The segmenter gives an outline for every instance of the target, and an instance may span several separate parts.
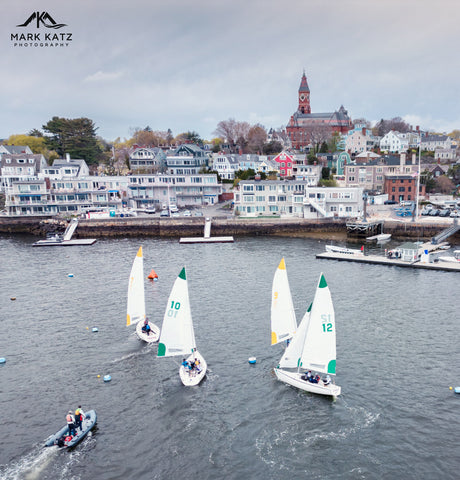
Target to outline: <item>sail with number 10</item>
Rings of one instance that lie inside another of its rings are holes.
[[[196,345],[189,298],[188,287],[185,268],[184,266],[176,279],[170,294],[166,308],[159,342],[158,353],[158,357],[176,356],[181,355],[184,360],[181,365],[179,371],[179,375],[183,384],[187,386],[191,386],[199,384],[206,374],[207,366],[205,359],[197,350]]]
[[[341,394],[341,388],[331,381],[331,375],[336,376],[336,338],[335,315],[331,294],[324,276],[321,272],[315,294],[314,299],[291,342],[284,353],[275,372],[278,379],[297,388],[314,393],[336,397]],[[306,376],[309,371],[313,373],[312,378]]]

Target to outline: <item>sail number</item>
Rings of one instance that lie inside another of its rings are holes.
[[[331,320],[331,315],[329,314],[322,314],[321,317],[322,322],[322,326],[323,332],[332,332],[333,330],[333,326],[330,320]]]
[[[170,317],[176,317],[179,310],[181,306],[180,302],[171,301],[171,305],[168,311],[167,315]]]

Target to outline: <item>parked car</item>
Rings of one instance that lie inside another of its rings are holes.
[[[460,217],[460,212],[458,210],[454,210],[450,213],[450,217]]]
[[[203,213],[200,211],[195,211],[194,216],[203,216]]]
[[[432,209],[427,209],[425,206],[424,210],[423,208],[420,213],[422,214],[420,215],[430,215],[430,213]]]
[[[191,212],[189,210],[186,210],[183,212],[183,216],[189,217],[191,216]]]
[[[391,200],[386,200],[385,202],[384,200],[384,205],[393,205],[397,204],[397,201]]]
[[[450,214],[450,209],[441,209],[439,213],[439,216],[444,217],[448,217]]]
[[[169,209],[171,213],[178,212],[178,209],[176,205],[174,204],[170,204],[169,207]]]
[[[434,208],[430,210],[429,215],[432,216],[438,216],[439,214],[439,210]]]
[[[154,214],[156,212],[155,207],[149,207],[145,209],[144,212],[148,214]]]
[[[401,201],[399,205],[403,207],[404,206],[411,206],[413,205],[413,201],[405,200],[407,201]]]
[[[169,217],[170,215],[168,210],[162,210],[160,214],[160,217]]]

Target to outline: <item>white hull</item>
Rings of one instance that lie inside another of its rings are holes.
[[[438,261],[445,262],[459,263],[460,259],[453,256],[439,256],[438,259]]]
[[[137,323],[136,328],[136,333],[139,338],[144,341],[148,343],[153,343],[159,341],[160,331],[159,327],[154,324],[149,322],[149,323],[151,330],[149,335],[143,331],[142,332],[142,328],[144,324],[144,320],[141,320]]]
[[[343,253],[348,254],[363,255],[363,251],[356,249],[352,249],[344,247],[330,245],[326,245],[325,247],[327,252],[334,253]]]
[[[378,234],[370,237],[367,237],[366,240],[371,241],[376,240],[377,242],[377,243],[385,241],[390,239],[391,238],[391,234],[387,234],[383,233],[382,234]]]
[[[276,368],[274,370],[276,375],[279,380],[290,385],[302,390],[318,394],[329,396],[337,397],[341,392],[341,387],[331,383],[327,386],[323,384],[322,380],[317,384],[308,382],[308,381],[301,379],[301,373],[295,372],[291,372]]]
[[[185,360],[190,361],[197,359],[200,361],[200,373],[197,373],[196,369],[190,370],[181,365],[179,372],[180,378],[183,385],[188,386],[194,386],[199,384],[206,375],[207,365],[205,360],[201,354],[197,350]]]

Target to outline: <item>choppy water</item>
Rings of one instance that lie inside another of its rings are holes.
[[[417,270],[315,259],[315,254],[325,250],[323,241],[280,238],[240,238],[233,244],[181,245],[175,240],[137,239],[102,240],[90,247],[31,248],[32,237],[0,237],[0,356],[8,360],[0,369],[0,479],[56,479],[87,480],[192,478],[209,479],[434,479],[455,479],[459,477],[460,455],[457,437],[460,424],[460,399],[448,387],[460,384],[458,305],[460,278],[456,273]],[[269,313],[272,278],[281,257],[285,257],[298,320],[312,298],[320,271],[324,272],[334,299],[337,328],[337,383],[342,386],[342,395],[336,401],[298,391],[277,381],[272,371],[282,354],[282,346],[270,347]],[[178,375],[178,360],[156,357],[156,347],[141,343],[125,325],[126,291],[131,264],[140,244],[144,250],[145,275],[153,267],[160,277],[157,283],[146,282],[147,311],[151,319],[160,326],[169,291],[182,266],[186,265],[197,346],[209,364],[207,379],[197,388],[182,387]],[[71,452],[42,448],[43,441],[64,424],[66,411],[78,405],[98,411],[98,424],[93,433]],[[248,356],[257,356],[257,365],[248,365]],[[101,381],[104,374],[112,375],[111,383]]]

